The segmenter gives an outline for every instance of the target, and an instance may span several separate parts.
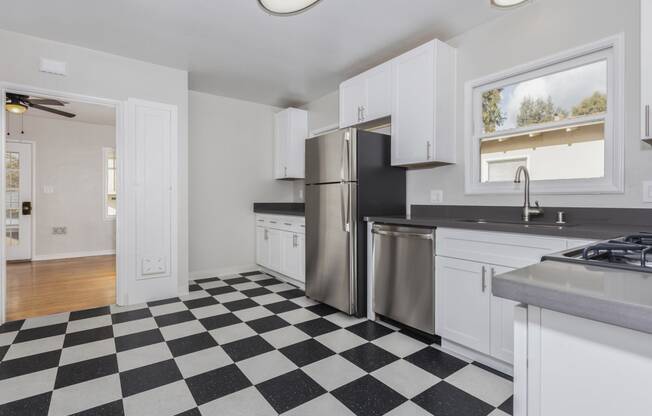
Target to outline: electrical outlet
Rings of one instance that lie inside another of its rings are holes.
[[[67,227],[65,226],[55,226],[57,227],[52,227],[52,234],[55,235],[66,235],[67,233]]]
[[[149,256],[147,257],[143,257],[142,262],[142,275],[148,275],[161,274],[166,272],[165,257],[159,257]]]
[[[43,193],[46,194],[53,194],[54,192],[54,187],[51,185],[44,185],[43,188]]]
[[[430,202],[436,204],[442,203],[443,201],[443,191],[441,190],[431,190],[430,193]]]
[[[643,191],[643,202],[648,203],[652,203],[652,181],[644,181],[642,185]]]

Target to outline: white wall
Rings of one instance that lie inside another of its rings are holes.
[[[444,204],[469,205],[518,205],[522,203],[522,195],[488,195],[468,196],[464,194],[464,82],[478,78],[622,32],[625,37],[625,193],[612,195],[544,195],[536,196],[543,206],[611,207],[651,207],[642,202],[642,180],[652,180],[652,147],[641,142],[639,126],[640,86],[640,5],[638,0],[612,1],[577,0],[538,0],[529,5],[509,12],[504,16],[447,41],[458,50],[457,121],[457,136],[458,164],[449,166],[408,171],[407,178],[408,204],[429,204],[430,190],[444,190]],[[321,121],[337,119],[338,109],[337,101],[329,95],[327,100],[321,99],[305,107],[318,107]],[[326,109],[325,103],[330,104],[330,109]]]
[[[0,82],[8,82],[41,88],[123,101],[131,97],[175,105],[178,107],[179,145],[177,150],[179,170],[178,187],[178,274],[180,291],[187,291],[188,267],[188,211],[187,207],[188,193],[188,76],[187,72],[87,49],[6,31],[0,30]],[[63,77],[38,72],[38,65],[41,56],[68,62],[68,77]]]
[[[288,181],[277,181],[273,179],[273,154],[274,114],[282,109],[269,106],[191,91],[189,95],[190,113],[190,271],[193,276],[241,271],[254,265],[255,259],[253,202],[293,202],[293,183]]]
[[[56,119],[38,117],[24,116],[23,126],[24,134],[20,134],[21,128],[19,116],[9,115],[8,120],[9,138],[34,142],[34,170],[35,174],[33,194],[35,235],[33,258],[74,253],[105,251],[115,250],[115,220],[105,221],[103,213],[104,206],[102,197],[104,181],[103,160],[103,147],[115,147],[115,126],[78,122],[62,118]],[[67,235],[53,235],[52,229],[64,225],[67,229]],[[52,187],[53,193],[44,193],[44,186]]]

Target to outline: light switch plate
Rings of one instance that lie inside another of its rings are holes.
[[[146,276],[150,275],[161,274],[166,272],[165,257],[146,256],[148,257],[143,257],[142,262],[142,275]]]
[[[643,202],[650,203],[652,203],[652,181],[644,181],[642,186],[643,190]]]
[[[431,190],[430,193],[430,202],[433,203],[438,204],[443,202],[443,191],[441,190]]]

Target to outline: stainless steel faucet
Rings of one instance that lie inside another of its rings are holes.
[[[524,200],[522,216],[522,220],[529,223],[531,216],[538,216],[543,214],[543,209],[539,205],[538,201],[535,201],[535,207],[531,206],[530,201],[530,177],[528,169],[524,166],[519,166],[516,172],[514,183],[518,184],[521,183],[521,174],[524,174],[525,179],[524,196]]]

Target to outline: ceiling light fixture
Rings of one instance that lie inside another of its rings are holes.
[[[321,0],[258,0],[259,5],[268,13],[279,16],[288,16],[298,14],[303,12],[316,5]]]
[[[9,112],[15,114],[22,114],[26,112],[28,108],[28,106],[16,98],[14,97],[7,97],[5,104],[5,109]]]
[[[521,6],[529,2],[531,0],[490,0],[490,4],[494,7],[501,9],[507,9],[514,8],[520,6]]]

